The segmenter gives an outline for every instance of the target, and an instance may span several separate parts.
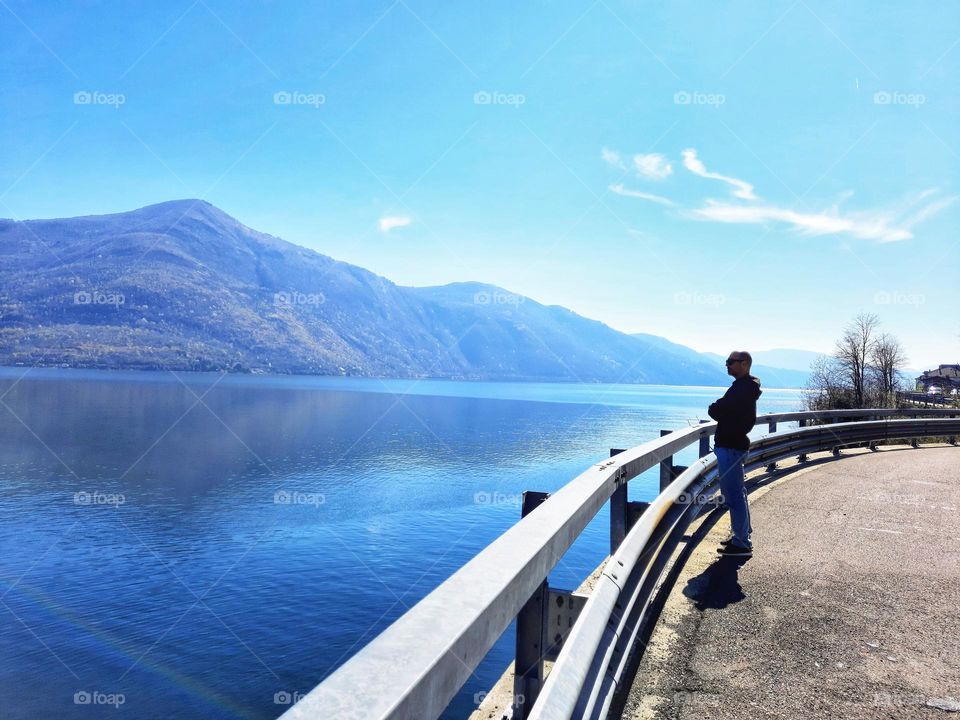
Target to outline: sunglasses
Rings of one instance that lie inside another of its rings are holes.
[[[742,360],[740,359],[727,359],[725,362],[726,365],[729,366],[735,363],[742,362]]]

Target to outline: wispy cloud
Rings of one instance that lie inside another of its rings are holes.
[[[637,198],[668,206],[676,206],[675,202],[665,197],[640,191],[626,189],[623,184],[612,184],[607,188],[613,192],[623,196]]]
[[[812,236],[846,234],[857,238],[887,242],[913,239],[913,228],[956,202],[960,196],[953,196],[927,201],[935,190],[929,190],[916,195],[892,210],[877,210],[841,212],[836,204],[821,212],[802,212],[787,208],[770,205],[743,205],[708,200],[704,207],[692,211],[692,216],[698,219],[725,223],[744,224],[755,224],[767,222],[779,222],[804,235]]]
[[[638,175],[645,178],[658,180],[663,179],[670,175],[673,170],[671,163],[661,154],[653,153],[648,154],[638,154],[633,156],[633,163]]]
[[[960,200],[960,195],[941,197],[936,187],[911,194],[899,202],[880,208],[861,210],[842,210],[840,206],[853,196],[853,191],[843,192],[834,203],[822,209],[809,211],[759,202],[752,184],[744,180],[708,171],[692,147],[681,152],[683,164],[688,171],[698,176],[721,181],[732,187],[732,196],[749,202],[744,203],[706,199],[701,207],[683,211],[684,215],[697,220],[733,224],[781,223],[796,233],[807,236],[840,235],[881,242],[892,242],[913,239],[915,226],[931,218]],[[671,174],[672,166],[664,155],[652,153],[635,155],[631,166],[641,178],[659,180]],[[682,207],[678,203],[664,196],[627,188],[621,182],[607,186],[611,192],[669,207]],[[602,151],[602,160],[624,171],[629,169],[620,153],[605,147]]]
[[[719,180],[729,184],[734,188],[732,192],[735,197],[747,200],[754,200],[758,199],[754,192],[754,186],[747,182],[739,179],[708,171],[703,163],[698,159],[696,149],[689,148],[682,151],[682,155],[684,166],[691,172],[697,175],[705,178]]]
[[[603,147],[601,153],[603,161],[612,166],[626,171],[626,167],[622,160],[620,153],[616,151],[608,149],[607,147]]]
[[[932,188],[916,194],[905,202],[900,210],[901,214],[905,215],[909,214],[910,227],[920,223],[938,213],[958,200],[960,196],[949,196],[934,200],[923,206],[923,202],[937,193],[938,188]]]
[[[644,179],[661,180],[672,174],[673,170],[672,164],[664,155],[657,153],[640,153],[633,156],[631,165],[637,176]],[[601,151],[601,156],[604,162],[611,166],[624,171],[628,170],[628,166],[620,152],[604,147]]]
[[[378,224],[379,230],[386,233],[395,228],[409,225],[412,221],[411,217],[403,216],[387,216],[379,219]]]

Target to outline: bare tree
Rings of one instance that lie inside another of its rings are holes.
[[[805,399],[806,408],[813,410],[877,407],[896,407],[896,393],[901,387],[901,371],[908,359],[905,350],[897,338],[887,333],[878,334],[879,320],[875,314],[861,313],[846,327],[831,356],[821,358],[812,366]]]
[[[852,390],[854,407],[864,407],[868,394],[868,368],[876,341],[875,334],[880,320],[873,313],[860,313],[847,327],[835,347],[834,357],[848,386]]]
[[[884,333],[878,337],[873,345],[870,358],[872,378],[884,406],[895,406],[896,391],[900,388],[900,372],[907,362],[907,354],[898,339],[891,335]]]
[[[821,356],[812,364],[804,398],[805,407],[809,410],[825,410],[854,408],[853,393],[847,382],[847,377],[836,358],[825,356]]]

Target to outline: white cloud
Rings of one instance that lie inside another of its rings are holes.
[[[403,216],[387,216],[379,219],[378,224],[379,230],[386,233],[395,228],[409,225],[412,221],[411,217]]]
[[[624,170],[626,169],[619,152],[603,147],[601,152],[601,156],[604,161],[610,165],[618,168]]]
[[[663,154],[656,153],[642,154],[633,155],[632,166],[637,176],[646,179],[661,180],[673,173],[672,165]],[[601,158],[609,165],[618,169],[626,171],[628,167],[620,152],[603,147],[601,151]]]
[[[622,184],[612,184],[607,188],[611,191],[623,196],[632,197],[646,200],[663,205],[675,207],[676,203],[669,199],[664,197],[644,192],[626,189]]]
[[[754,186],[748,182],[735,178],[708,171],[702,162],[698,159],[696,149],[683,149],[682,154],[684,165],[689,171],[697,175],[705,178],[719,180],[730,184],[734,189],[732,192],[735,197],[747,200],[754,200],[758,199],[754,192]]]
[[[786,208],[768,205],[742,205],[708,200],[704,207],[691,211],[694,218],[724,223],[745,224],[754,224],[772,221],[784,223],[801,234],[812,236],[846,234],[857,238],[889,242],[913,239],[913,228],[954,203],[960,196],[951,196],[921,204],[931,196],[931,191],[924,191],[893,210],[875,210],[841,213],[836,205],[819,212],[801,212]]]
[[[950,196],[929,204],[915,213],[907,222],[907,227],[911,228],[938,213],[958,200],[958,196]]]
[[[671,164],[663,155],[655,153],[649,154],[640,154],[634,155],[633,160],[634,166],[639,176],[650,179],[664,179],[672,173],[673,169]]]
[[[684,212],[690,217],[700,220],[732,224],[782,223],[795,232],[806,236],[845,235],[853,238],[886,242],[907,240],[914,237],[914,228],[960,200],[960,195],[940,197],[936,187],[910,194],[899,202],[885,207],[860,211],[842,210],[841,205],[853,196],[853,191],[843,192],[834,203],[820,210],[806,211],[771,204],[745,203],[707,199],[703,206]],[[693,147],[682,151],[683,166],[691,173],[709,179],[719,180],[729,185],[733,196],[742,200],[759,201],[752,184],[744,180],[708,171]],[[664,179],[672,173],[672,165],[662,154],[635,154],[632,159],[638,177],[649,179]],[[670,207],[680,207],[668,197],[626,188],[622,183],[608,185],[610,191],[623,196],[635,198]],[[623,170],[627,169],[620,153],[603,147],[602,156],[606,162]]]

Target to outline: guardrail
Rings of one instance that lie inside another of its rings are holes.
[[[604,718],[629,659],[630,650],[671,553],[716,486],[716,460],[708,448],[717,423],[710,422],[672,432],[596,464],[559,489],[402,616],[284,714],[283,720],[320,719],[437,719],[514,618],[518,618],[518,657],[513,718]],[[757,425],[767,424],[769,433],[754,441],[747,458],[747,470],[771,466],[781,459],[807,453],[884,440],[948,435],[953,443],[960,432],[959,410],[949,409],[874,409],[783,413],[758,416]],[[560,648],[553,668],[544,684],[542,663],[553,643],[546,633],[548,574],[603,505],[611,502],[611,558],[566,638],[557,638]],[[660,464],[661,493],[641,511],[627,500],[627,481]],[[697,442],[701,458],[687,469],[674,468],[672,455]],[[799,422],[799,429],[777,432],[778,423]],[[520,662],[533,656],[537,662]]]
[[[956,395],[940,392],[941,393],[897,391],[895,399],[899,402],[909,402],[918,404],[924,406],[955,406],[960,398]]]

